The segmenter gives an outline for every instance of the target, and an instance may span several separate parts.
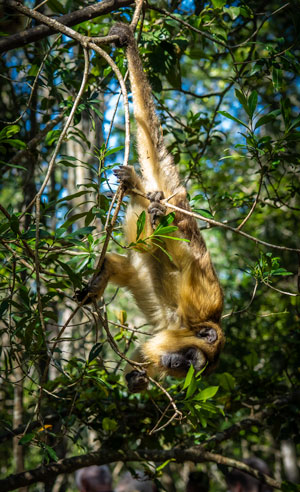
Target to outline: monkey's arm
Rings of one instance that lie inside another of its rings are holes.
[[[85,288],[78,292],[76,292],[76,298],[80,303],[86,296],[87,298],[85,304],[91,302],[91,299],[100,299],[109,281],[121,287],[129,287],[138,283],[138,273],[132,265],[127,257],[113,253],[108,253],[106,255],[100,271],[96,272]]]

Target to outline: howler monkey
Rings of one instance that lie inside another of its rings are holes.
[[[135,352],[135,360],[148,362],[147,371],[148,375],[167,374],[177,377],[184,377],[192,363],[197,372],[206,366],[205,372],[210,372],[216,365],[219,354],[224,344],[224,337],[220,324],[223,301],[222,291],[205,244],[194,218],[181,212],[176,212],[174,222],[177,230],[164,239],[164,248],[168,251],[168,255],[153,244],[149,251],[130,250],[127,256],[111,253],[107,254],[100,272],[94,275],[87,288],[80,293],[79,300],[88,295],[93,299],[101,297],[108,282],[127,288],[131,291],[139,307],[154,328],[152,337]],[[110,34],[119,36],[119,46],[125,46],[132,91],[134,114],[137,124],[137,146],[142,177],[138,176],[131,166],[120,167],[115,173],[131,197],[127,210],[124,228],[129,243],[136,241],[137,229],[137,218],[145,210],[147,216],[142,238],[150,237],[161,216],[167,212],[167,206],[161,201],[163,197],[174,195],[170,202],[183,209],[190,210],[185,190],[180,184],[179,177],[172,158],[164,144],[159,121],[155,111],[150,86],[144,73],[133,33],[129,25],[117,24],[111,29]],[[127,373],[126,377],[130,391],[135,392],[145,389],[147,382],[145,371],[134,370]],[[134,193],[134,188],[149,198]],[[189,240],[185,241],[171,239],[175,237]]]

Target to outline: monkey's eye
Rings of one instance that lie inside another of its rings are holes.
[[[202,326],[196,334],[195,336],[211,344],[215,342],[217,340],[218,336],[216,331],[213,327],[209,326]]]

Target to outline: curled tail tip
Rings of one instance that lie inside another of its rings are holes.
[[[119,37],[119,40],[115,42],[116,46],[120,47],[127,46],[133,42],[134,41],[134,37],[133,32],[130,27],[129,25],[122,23],[117,23],[109,30],[109,35],[115,35]]]

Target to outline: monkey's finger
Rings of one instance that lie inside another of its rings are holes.
[[[156,192],[151,192],[147,193],[147,197],[150,201],[151,202],[158,202],[163,199],[164,199],[164,195],[163,191],[154,191]]]

